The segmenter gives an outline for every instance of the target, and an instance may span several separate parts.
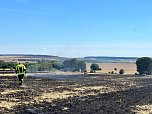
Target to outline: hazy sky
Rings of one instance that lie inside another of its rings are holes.
[[[152,56],[152,0],[0,0],[0,53],[3,54],[48,54],[60,56],[76,57],[89,56]]]

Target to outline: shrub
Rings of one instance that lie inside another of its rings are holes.
[[[135,75],[138,75],[138,73],[135,73]]]
[[[114,71],[111,71],[111,74],[114,74]]]
[[[124,69],[120,69],[119,74],[124,74]]]
[[[93,70],[99,70],[100,68],[98,64],[93,63],[92,65],[91,63],[90,69]]]
[[[84,70],[84,72],[87,72],[87,70]]]
[[[91,70],[90,73],[96,73],[96,71],[95,70]]]

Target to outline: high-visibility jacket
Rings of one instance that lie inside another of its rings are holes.
[[[18,75],[25,74],[26,70],[26,67],[22,64],[18,64],[16,67],[16,71]]]

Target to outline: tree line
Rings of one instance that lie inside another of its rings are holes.
[[[57,60],[52,61],[46,60],[41,60],[36,63],[25,63],[25,67],[26,66],[28,71],[33,71],[31,72],[38,71],[46,71],[59,70],[75,72],[82,72],[86,71],[86,63],[84,61],[76,59],[72,58],[74,59],[69,59],[62,62],[56,61]],[[146,57],[141,57],[143,58],[138,58],[138,60],[136,62],[137,68],[137,72],[141,75],[145,74],[148,75],[152,74],[152,58]],[[15,69],[15,68],[17,64],[17,62],[7,62],[0,60],[0,68],[3,69]],[[93,63],[90,67],[90,69],[95,71],[96,70],[102,70],[99,66],[98,64]],[[125,73],[124,72],[124,69],[122,69],[118,72],[121,74]],[[117,70],[116,67],[115,70]]]
[[[41,60],[36,63],[24,63],[24,64],[29,72],[44,71],[60,70],[66,71],[79,72],[84,72],[82,71],[86,70],[86,63],[84,61],[75,59],[70,59],[66,60],[63,62],[58,61],[54,60],[53,61],[45,60]],[[0,68],[3,69],[15,69],[15,68],[17,64],[17,62],[6,62],[1,60],[0,63]]]
[[[7,62],[0,60],[0,68],[3,69],[15,69],[15,68],[17,64],[16,62]]]

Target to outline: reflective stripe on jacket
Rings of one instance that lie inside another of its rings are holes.
[[[19,64],[16,66],[16,70],[18,74],[18,75],[23,74],[25,74],[26,68],[23,64]]]

